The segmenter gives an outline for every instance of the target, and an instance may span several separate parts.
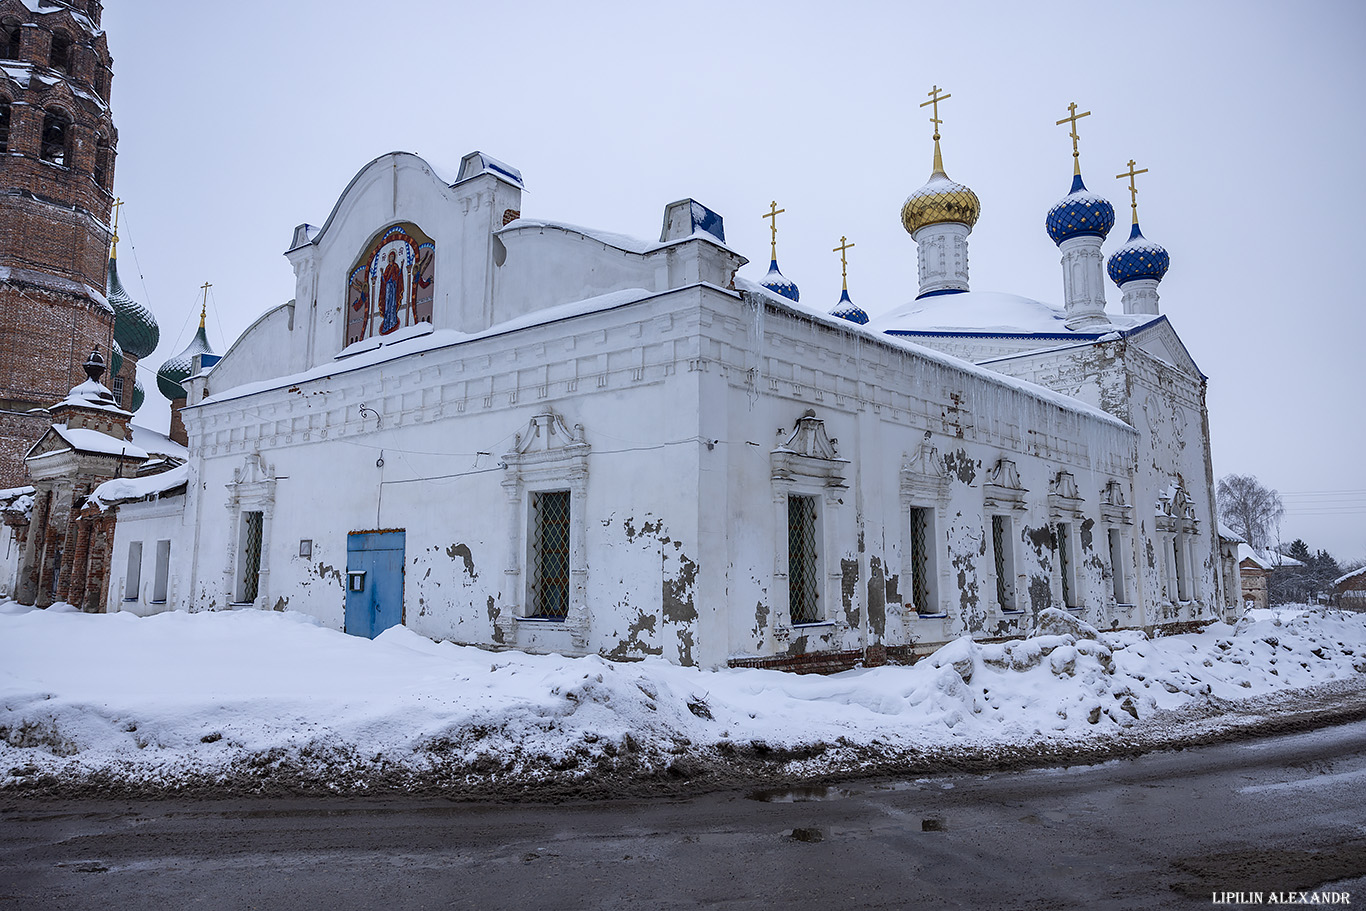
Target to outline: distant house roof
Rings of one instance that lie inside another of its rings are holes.
[[[1304,566],[1304,563],[1292,557],[1272,551],[1258,552],[1245,543],[1240,543],[1239,548],[1239,562],[1250,561],[1255,565],[1265,570],[1270,571],[1280,568]]]
[[[1358,581],[1356,580],[1366,581],[1366,565],[1360,568],[1347,573],[1338,578],[1334,582],[1334,586],[1340,586],[1351,581]]]

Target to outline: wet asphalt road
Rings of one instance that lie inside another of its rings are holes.
[[[1214,892],[1313,890],[1352,893],[1349,907],[1366,907],[1366,721],[1308,733],[1153,755],[1091,767],[913,781],[862,781],[826,791],[706,794],[693,798],[550,805],[467,804],[426,800],[41,801],[0,797],[0,911],[38,909],[433,909],[934,908],[1087,909],[1210,908]]]

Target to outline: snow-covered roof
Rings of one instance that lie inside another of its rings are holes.
[[[1218,532],[1221,539],[1233,543],[1244,544],[1246,540],[1222,522],[1218,522]]]
[[[499,234],[529,229],[553,229],[585,236],[614,248],[639,255],[644,255],[692,240],[701,239],[734,253],[739,254],[714,234],[708,231],[699,229],[686,236],[666,241],[651,241],[624,234],[597,229],[560,221],[543,219],[518,218],[497,232]]]
[[[112,505],[153,497],[158,498],[185,486],[189,481],[190,466],[186,464],[158,474],[134,478],[117,478],[101,483],[92,493],[90,499],[101,512]]]
[[[1239,562],[1250,560],[1256,565],[1268,571],[1280,568],[1302,566],[1306,565],[1303,562],[1289,556],[1274,551],[1258,552],[1245,543],[1239,545]]]
[[[71,428],[64,424],[53,424],[50,429],[73,449],[82,452],[123,457],[131,459],[147,459],[147,452],[130,442],[121,440],[99,431],[87,428]],[[58,453],[46,453],[33,458],[41,459]]]
[[[1127,332],[1158,319],[1159,315],[1106,313],[1113,325],[1100,331],[1075,332],[1066,328],[1066,310],[1036,300],[1009,293],[986,291],[967,291],[957,293],[937,294],[913,300],[870,321],[870,327],[883,332],[966,334],[1047,335],[1065,339],[1094,340],[1112,332]]]
[[[902,337],[886,334],[876,328],[873,322],[861,325],[828,313],[808,303],[792,301],[749,279],[737,275],[734,281],[736,289],[759,293],[778,306],[795,311],[825,324],[849,332],[856,332],[879,343],[911,352],[925,359],[989,381],[994,385],[1014,388],[1026,394],[1071,411],[1087,415],[1132,432],[1130,425],[1111,414],[1074,398],[1025,380],[999,373],[945,353],[921,345]]]
[[[520,188],[525,189],[520,170],[480,151],[475,151],[465,156],[462,160],[456,183],[487,173],[491,174]]]
[[[118,407],[110,391],[102,384],[94,380],[88,379],[69,391],[67,398],[54,407],[76,407],[103,411],[130,418],[132,413]]]
[[[1249,561],[1254,565],[1264,570],[1269,571],[1274,567],[1262,556],[1255,550],[1245,543],[1240,543],[1238,549],[1238,559],[1240,563]]]
[[[411,332],[396,332],[377,347],[366,342],[350,346],[337,356],[337,363],[325,363],[303,372],[241,385],[207,397],[201,402],[188,407],[195,408],[341,374],[407,356],[440,349],[589,313],[609,310],[670,292],[653,292],[639,288],[632,288],[534,311],[514,319],[493,325],[477,333],[467,333],[447,329],[427,330],[416,327]]]
[[[84,283],[47,273],[43,273],[28,269],[4,266],[0,266],[0,282],[16,282],[84,296],[93,301],[105,311],[114,312],[103,291]]]
[[[188,449],[183,445],[171,439],[167,436],[155,430],[136,424],[130,424],[131,442],[150,454],[157,454],[172,457],[182,461],[188,458]]]
[[[1366,579],[1366,565],[1360,568],[1349,572],[1341,576],[1334,581],[1333,585],[1340,585],[1354,579]]]

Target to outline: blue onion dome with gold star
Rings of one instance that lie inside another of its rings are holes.
[[[759,283],[765,288],[780,296],[795,302],[799,302],[799,290],[797,285],[782,274],[779,269],[776,259],[772,259],[767,276]]]
[[[1139,224],[1135,219],[1128,240],[1107,259],[1107,270],[1110,277],[1119,288],[1132,281],[1146,279],[1160,282],[1168,270],[1170,263],[1169,254],[1162,246],[1146,239],[1141,231]]]
[[[869,317],[867,313],[853,302],[849,295],[847,288],[845,288],[837,305],[830,311],[831,315],[862,325],[868,323]]]
[[[1051,208],[1046,216],[1046,226],[1051,239],[1058,245],[1074,237],[1091,236],[1104,239],[1115,224],[1115,210],[1109,201],[1087,189],[1079,172],[1074,174],[1070,193]]]
[[[193,365],[193,359],[196,355],[213,353],[206,336],[204,314],[202,313],[198,331],[186,349],[164,362],[157,372],[158,387],[163,396],[172,401],[187,397],[188,393],[182,384],[190,377]]]
[[[150,309],[133,299],[123,287],[119,278],[115,252],[111,252],[107,275],[107,298],[115,313],[114,338],[124,352],[136,358],[142,358],[152,354],[159,342],[159,326]]]

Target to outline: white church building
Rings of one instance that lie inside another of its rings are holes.
[[[453,183],[411,153],[385,154],[359,171],[321,228],[300,225],[286,254],[297,274],[294,300],[266,312],[216,362],[197,356],[184,409],[189,461],[162,485],[150,479],[118,504],[107,610],[254,608],[304,612],[337,629],[368,637],[399,623],[429,637],[495,648],[631,659],[652,656],[703,668],[739,664],[821,670],[910,659],[963,634],[985,639],[1025,635],[1042,609],[1057,606],[1100,628],[1171,626],[1216,618],[1229,604],[1222,590],[1203,377],[1157,304],[1167,254],[1138,233],[1109,260],[1123,291],[1122,313],[1106,310],[1100,248],[1115,211],[1076,180],[1047,223],[1064,256],[1064,307],[968,288],[966,243],[979,209],[975,194],[944,176],[936,133],[934,175],[907,201],[902,219],[919,247],[920,296],[871,323],[846,295],[834,314],[806,305],[774,264],[762,285],[736,276],[747,259],[727,244],[721,216],[691,199],[666,205],[657,242],[522,216],[520,172],[478,152],[465,156]]]

